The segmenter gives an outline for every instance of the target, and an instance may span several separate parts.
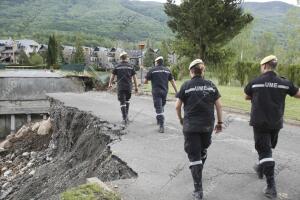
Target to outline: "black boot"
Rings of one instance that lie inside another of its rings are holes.
[[[162,119],[163,118],[159,115],[156,116],[157,125],[159,126],[161,123]]]
[[[121,111],[123,120],[123,124],[126,125],[127,125],[128,121],[127,122],[127,117],[126,106],[121,106]]]
[[[130,103],[128,101],[126,104],[126,112],[128,118],[129,109]]]
[[[266,177],[267,186],[264,190],[264,192],[265,196],[271,199],[275,199],[277,197],[277,193],[275,181],[274,174],[275,162],[273,161],[269,162],[266,162],[262,164],[263,170],[263,172]]]
[[[203,165],[201,164],[199,165],[195,165],[190,167],[190,168],[194,183],[194,190],[193,194],[194,200],[201,200],[203,199],[203,195],[202,180],[202,173]]]
[[[201,156],[202,164],[204,167],[205,162],[207,158],[207,149],[205,149],[201,151]]]
[[[261,165],[259,164],[255,164],[253,167],[253,168],[257,174],[257,175],[259,179],[263,179],[263,170]]]
[[[159,125],[159,133],[164,133],[164,116],[162,115],[157,115],[157,121]]]
[[[267,186],[264,190],[264,194],[267,198],[274,199],[277,197],[277,193],[275,181],[274,177],[267,177]]]
[[[164,133],[164,125],[160,125],[159,129],[159,133]]]

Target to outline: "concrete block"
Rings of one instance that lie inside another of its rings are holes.
[[[47,119],[49,120],[46,120],[42,121],[38,129],[37,134],[40,135],[47,135],[51,133],[52,126],[50,118]]]

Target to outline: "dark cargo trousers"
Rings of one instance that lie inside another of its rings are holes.
[[[196,193],[198,191],[202,192],[203,191],[202,186],[202,173],[203,167],[207,157],[207,150],[211,143],[211,137],[212,133],[210,132],[203,133],[199,132],[184,132],[184,148],[186,153],[187,153],[190,163],[190,168],[194,183],[194,188]]]
[[[128,118],[129,107],[130,105],[131,91],[127,90],[122,90],[118,91],[118,99],[120,103],[121,111],[123,120],[127,120]]]
[[[258,165],[260,170],[262,170],[263,173],[266,177],[268,185],[269,183],[270,182],[274,182],[274,174],[275,162],[272,156],[272,150],[276,147],[278,139],[278,136],[280,129],[268,129],[260,127],[253,127],[254,132],[255,148],[258,153],[258,157],[259,163]]]
[[[167,93],[152,93],[153,100],[154,106],[156,112],[156,116],[157,122],[160,126],[163,126],[164,124],[165,119],[164,114],[164,107],[166,103]]]

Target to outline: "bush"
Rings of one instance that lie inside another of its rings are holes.
[[[171,69],[171,71],[174,76],[176,80],[180,80],[181,79],[187,75],[189,74],[189,72],[188,67],[191,61],[189,58],[185,57],[181,57],[180,59],[179,57],[177,64],[172,66]]]
[[[172,65],[170,69],[173,76],[175,80],[178,80],[180,70],[178,65],[173,65],[173,67]]]
[[[98,186],[99,185],[91,184],[84,184],[86,185],[79,186],[79,187],[68,190],[66,192],[62,193],[61,198],[63,200],[121,200],[121,198],[117,194],[110,192],[106,191]]]
[[[232,79],[234,72],[234,68],[233,70],[232,64],[228,63],[224,63],[226,64],[222,64],[222,66],[218,66],[214,67],[216,68],[218,83],[221,85],[228,85],[230,83],[231,77]]]
[[[29,59],[29,63],[34,66],[37,66],[43,64],[43,57],[38,54],[34,53]]]
[[[260,75],[260,68],[259,64],[255,63],[250,64],[252,65],[249,64],[248,68],[247,77],[248,82],[249,82],[256,78]]]
[[[278,67],[278,73],[282,76],[283,76],[291,81],[296,85],[300,86],[300,65],[291,65],[285,66],[281,65],[279,66]]]
[[[239,81],[241,86],[244,86],[247,76],[249,69],[250,67],[251,69],[252,63],[238,62],[234,65],[235,69],[235,79]]]

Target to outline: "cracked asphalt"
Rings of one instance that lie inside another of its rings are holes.
[[[164,134],[158,133],[153,105],[151,97],[133,95],[130,110],[130,118],[131,122],[127,129],[129,134],[122,136],[121,141],[112,143],[111,147],[112,151],[138,173],[138,178],[134,179],[116,181],[111,183],[121,194],[124,200],[190,200],[193,187],[192,178],[188,166],[188,160],[183,148],[183,136],[175,112],[174,102],[168,102],[165,109],[166,121],[166,130]],[[248,116],[225,113],[224,120],[228,122],[226,129],[220,135],[213,135],[213,141],[208,151],[208,157],[203,173],[204,199],[211,200],[262,200],[266,199],[261,192],[265,185],[265,180],[259,180],[252,169],[253,165],[257,160],[257,156],[254,146],[252,129],[248,124]],[[273,154],[276,161],[276,178],[279,196],[279,200],[300,200],[300,127],[290,125],[286,125],[280,133],[277,147]],[[66,93],[48,95],[63,102],[68,106],[75,107],[81,110],[90,112],[103,119],[115,123],[121,123],[121,114],[116,94],[101,92],[91,92],[82,94]]]

